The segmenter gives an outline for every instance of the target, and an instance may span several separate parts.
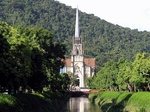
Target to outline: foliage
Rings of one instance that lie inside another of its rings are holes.
[[[36,28],[38,27],[31,28],[29,27],[25,28],[20,26],[16,27],[9,26],[7,23],[1,22],[0,25],[0,43],[1,41],[0,48],[1,46],[0,55],[0,73],[1,71],[0,77],[1,75],[0,82],[0,88],[1,92],[8,90],[9,95],[11,92],[15,93],[20,91],[24,92],[27,88],[30,93],[30,89],[31,90],[42,92],[44,87],[48,87],[50,91],[59,91],[66,90],[70,81],[68,74],[59,74],[59,70],[64,66],[64,64],[61,60],[66,58],[64,57],[65,53],[65,45],[64,45],[60,43],[54,43],[53,40],[53,36],[51,32],[42,28]]]
[[[125,109],[125,111],[136,111],[145,112],[149,112],[150,108],[150,104],[149,100],[150,102],[149,92],[137,92],[139,93],[134,93],[130,98],[127,103],[127,105]]]
[[[87,87],[88,86],[92,88],[92,78],[94,77],[89,77],[85,79],[85,83]]]
[[[0,105],[3,105],[14,106],[14,105],[17,101],[16,98],[10,95],[2,94],[0,94]]]
[[[59,69],[63,67],[64,63],[60,60],[70,56],[71,48],[71,39],[74,34],[75,13],[75,9],[72,8],[53,0],[25,0],[13,0],[9,1],[1,0],[0,3],[0,20],[8,22],[11,26],[10,26],[3,21],[0,25],[0,32],[2,40],[0,41],[5,41],[2,52],[6,59],[3,59],[4,56],[1,56],[0,60],[2,63],[0,66],[3,75],[1,75],[4,79],[0,85],[1,87],[5,85],[10,89],[13,88],[18,90],[20,86],[23,88],[31,88],[37,91],[42,91],[43,87],[56,91],[56,84],[60,90],[60,85],[58,84],[60,76]],[[145,55],[141,53],[145,52],[149,52],[150,44],[150,33],[146,31],[140,32],[137,29],[133,30],[109,23],[91,14],[89,15],[80,11],[79,10],[80,22],[80,33],[83,40],[84,56],[87,57],[96,57],[97,75],[87,81],[87,84],[92,88],[97,88],[113,90],[117,91],[126,90],[132,91],[141,90],[150,90],[149,69],[149,58]],[[70,78],[71,82],[73,82],[74,78]],[[50,31],[49,30],[53,31],[53,35]],[[3,69],[8,68],[10,69]]]
[[[136,56],[135,60],[133,62],[120,58],[118,62],[112,61],[112,60],[107,62],[98,72],[93,78],[88,79],[88,84],[91,88],[95,88],[108,90],[113,91],[141,91],[139,90],[149,91],[150,89],[150,57],[149,53],[138,53]]]
[[[52,112],[56,112],[61,111],[61,110],[66,103],[68,99],[66,95],[62,95],[60,96],[59,94],[53,93],[47,93],[41,94],[37,93],[35,94],[17,94],[13,96],[13,95],[0,94],[0,111],[3,112],[47,112],[51,111]],[[54,96],[55,94],[55,97],[52,97],[50,96]],[[59,99],[59,103],[58,101]]]
[[[83,40],[84,52],[85,57],[95,57],[96,59],[97,70],[99,70],[104,64],[105,63],[111,59],[111,60],[118,61],[119,58],[122,57],[131,61],[133,61],[135,57],[135,54],[145,52],[149,52],[150,50],[150,44],[149,46],[150,40],[150,33],[146,31],[141,32],[136,29],[132,30],[129,28],[124,28],[120,26],[112,24],[95,16],[92,14],[87,14],[83,12],[79,11],[80,23],[80,33]],[[66,57],[69,57],[71,50],[72,37],[74,36],[75,11],[75,10],[70,7],[53,0],[25,0],[27,1],[21,0],[12,0],[8,1],[4,0],[0,0],[0,21],[4,21],[11,25],[16,26],[20,25],[25,26],[31,26],[42,27],[48,30],[52,30],[53,31],[55,36],[54,41],[64,43],[66,46]]]
[[[149,102],[150,96],[148,92],[139,92],[135,93],[129,92],[110,92],[106,91],[104,92],[100,92],[99,95],[95,95],[91,94],[89,95],[90,101],[95,101],[92,103],[95,103],[99,105],[102,110],[102,111],[109,112],[124,112],[128,111],[139,112],[149,112],[150,107]]]

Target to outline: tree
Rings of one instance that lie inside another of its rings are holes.
[[[92,80],[93,77],[90,77],[86,78],[85,82],[88,87],[93,88],[94,88],[92,82],[93,78]]]
[[[111,60],[112,61],[108,61],[107,64],[106,62],[103,68],[99,71],[93,79],[94,83],[92,84],[96,87],[94,88],[108,89],[112,91],[116,90],[117,89],[117,85],[116,83],[117,77],[116,77],[118,72],[118,68],[117,63]]]
[[[144,53],[140,54],[141,53],[137,54],[135,59],[133,63],[134,68],[133,73],[134,71],[134,75],[130,80],[135,84],[133,85],[137,88],[135,89],[139,89],[150,90],[149,88],[150,78],[150,55],[148,53]]]
[[[132,72],[131,74],[132,70],[132,62],[129,61],[123,58],[120,58],[118,62],[118,68],[119,70],[117,76],[117,82],[116,80],[118,87],[119,91],[126,90],[128,87],[128,90],[130,90],[129,81],[130,77],[131,79]]]
[[[144,31],[139,31],[136,29],[132,30],[129,28],[125,28],[118,25],[115,25],[99,18],[94,16],[93,14],[87,14],[80,11],[79,10],[80,16],[80,33],[83,38],[84,38],[83,43],[85,54],[84,52],[85,57],[95,57],[97,61],[96,62],[97,71],[99,71],[101,67],[103,67],[104,64],[111,59],[117,62],[120,57],[123,57],[128,60],[133,61],[137,53],[148,52],[150,51],[150,44],[149,46],[150,41],[149,36],[150,38],[150,32]],[[43,28],[48,30],[53,31],[54,36],[53,40],[54,42],[63,43],[66,45],[66,57],[70,57],[72,38],[74,35],[75,13],[75,9],[72,9],[72,8],[58,2],[59,1],[51,0],[33,0],[25,0],[27,1],[21,0],[9,0],[9,2],[5,0],[1,0],[1,8],[0,10],[1,14],[0,19],[1,21],[5,21],[11,25],[15,26],[20,25],[22,25],[26,27],[43,27]]]
[[[0,77],[1,77],[0,80],[0,87],[1,91],[5,91],[4,90],[7,84],[8,78],[8,71],[7,67],[8,67],[7,63],[9,55],[10,46],[6,39],[7,38],[3,38],[5,37],[1,34],[0,35],[0,49],[1,47],[0,52],[0,74],[1,72]],[[3,90],[2,88],[3,86]]]

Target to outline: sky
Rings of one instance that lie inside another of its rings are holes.
[[[150,0],[55,0],[68,5],[66,6],[71,6],[72,8],[76,8],[78,5],[79,10],[88,14],[93,14],[98,17],[105,20],[110,23],[119,25],[123,27],[127,27],[133,29],[137,29],[140,31],[145,31],[143,30],[150,31]]]

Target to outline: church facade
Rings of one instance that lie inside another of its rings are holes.
[[[94,75],[95,71],[95,58],[84,58],[83,49],[82,40],[79,33],[79,20],[78,7],[76,10],[76,15],[75,32],[75,36],[73,38],[73,45],[72,49],[71,58],[66,59],[65,62],[65,66],[61,71],[61,73],[69,73],[69,72],[73,74],[79,81],[79,85],[77,86],[81,87],[85,87],[85,79],[88,77],[90,77]]]

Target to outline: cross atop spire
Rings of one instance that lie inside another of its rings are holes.
[[[78,7],[77,5],[76,13],[76,17],[75,30],[75,38],[78,37],[79,37],[79,18],[78,11]]]

